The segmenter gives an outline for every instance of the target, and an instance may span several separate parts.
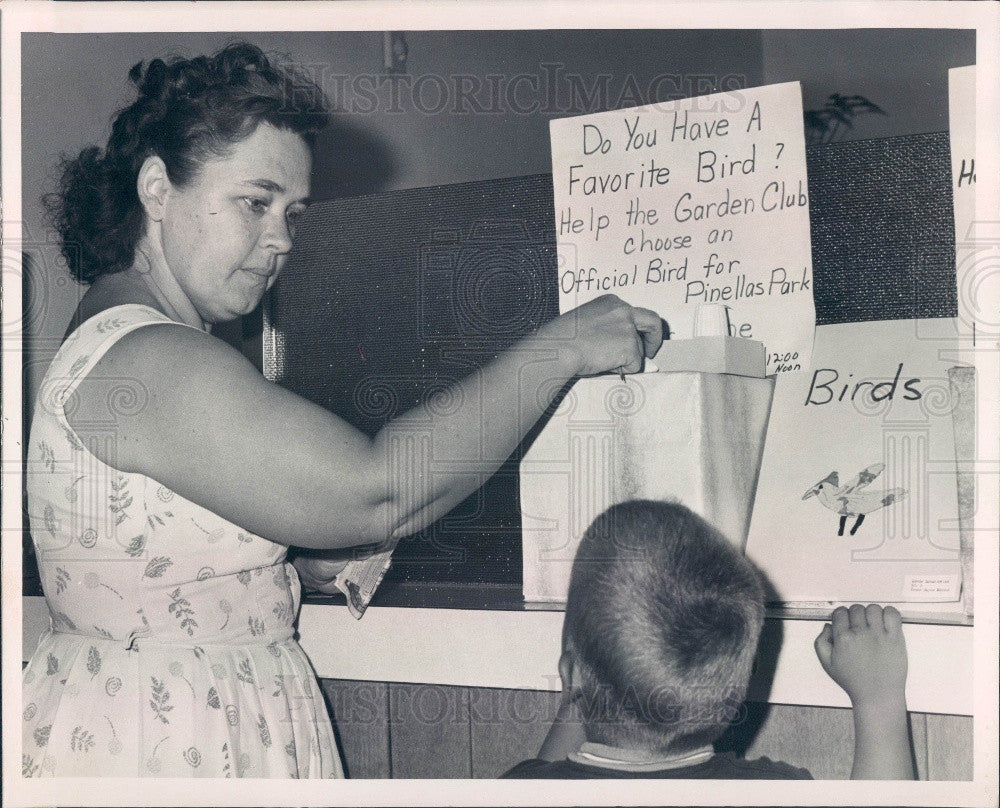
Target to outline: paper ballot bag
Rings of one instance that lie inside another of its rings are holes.
[[[624,383],[617,377],[578,379],[528,450],[520,464],[524,595],[527,602],[565,602],[573,559],[582,534],[597,515],[613,504],[636,498],[681,502],[707,519],[740,548],[745,545],[773,391],[773,379],[697,372],[631,374]]]

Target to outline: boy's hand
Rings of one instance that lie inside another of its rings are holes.
[[[900,613],[893,607],[854,604],[849,608],[838,607],[815,641],[816,652],[825,671],[846,691],[852,702],[855,731],[855,743],[852,779],[879,779],[908,780],[914,778],[913,758],[907,722],[905,695],[907,657]]]
[[[840,607],[833,612],[830,623],[825,625],[815,642],[815,650],[824,669],[831,678],[846,691],[854,706],[881,704],[904,697],[907,669],[907,654],[902,629],[901,615],[893,606],[887,606],[854,604],[850,608]]]

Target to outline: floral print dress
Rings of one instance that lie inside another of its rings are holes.
[[[293,636],[300,595],[299,580],[286,558],[286,547],[248,532],[143,475],[118,471],[93,455],[69,425],[65,410],[77,385],[116,341],[143,325],[174,322],[148,306],[130,305],[113,307],[84,322],[63,344],[44,379],[33,418],[26,471],[31,529],[51,621],[23,675],[23,772],[25,776],[217,777],[343,777],[343,772],[323,700],[311,666]],[[110,414],[145,405],[145,393],[135,381],[124,380],[108,404]],[[109,448],[116,437],[112,418],[106,426]]]

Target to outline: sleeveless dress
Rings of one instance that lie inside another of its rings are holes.
[[[313,670],[293,635],[301,589],[295,569],[285,561],[286,547],[249,532],[173,492],[148,476],[121,472],[97,459],[70,426],[65,415],[75,388],[114,343],[137,328],[154,323],[175,323],[155,310],[138,304],[110,308],[83,323],[61,346],[43,382],[33,417],[26,472],[30,525],[51,622],[23,675],[23,775],[30,776],[195,777],[343,777],[329,717]],[[106,441],[104,456],[113,456],[114,414],[145,406],[146,393],[135,380],[124,379],[108,400],[109,421],[87,431]]]

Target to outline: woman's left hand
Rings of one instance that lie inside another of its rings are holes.
[[[323,594],[337,594],[340,590],[335,586],[334,582],[338,574],[343,570],[347,563],[347,559],[326,558],[301,555],[294,558],[292,562],[298,573],[303,589],[312,592],[319,592]]]

